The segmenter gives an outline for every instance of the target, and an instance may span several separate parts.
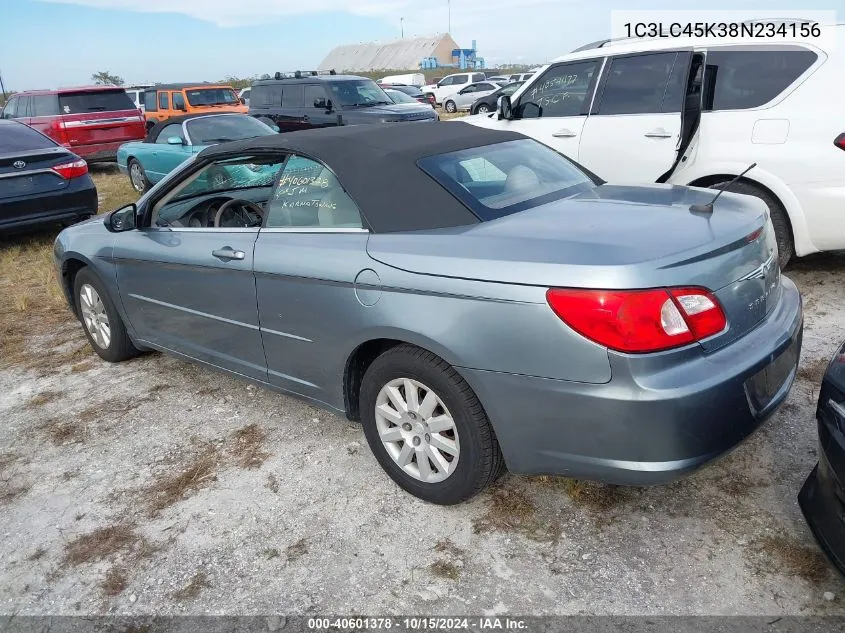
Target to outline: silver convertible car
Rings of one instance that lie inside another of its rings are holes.
[[[478,493],[506,468],[516,473],[546,473],[625,484],[668,482],[729,450],[754,431],[786,397],[793,380],[801,346],[802,304],[796,286],[779,272],[774,232],[764,205],[755,198],[725,192],[712,206],[713,191],[666,185],[618,187],[604,183],[550,148],[516,133],[486,130],[458,122],[440,126],[350,126],[260,137],[206,148],[153,187],[137,203],[62,231],[55,242],[55,259],[63,289],[96,352],[107,361],[122,361],[145,349],[160,350],[308,400],[361,423],[380,466],[405,490],[432,503],[453,504]],[[205,177],[211,170],[227,171],[225,182]]]

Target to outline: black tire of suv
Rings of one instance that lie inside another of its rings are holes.
[[[505,470],[504,459],[492,427],[480,402],[471,388],[456,370],[442,359],[430,352],[409,344],[401,344],[386,351],[371,364],[363,378],[360,395],[362,425],[369,445],[376,459],[388,475],[402,488],[411,494],[429,502],[442,505],[457,504],[474,496],[496,480]],[[412,477],[402,470],[384,448],[375,422],[375,407],[379,391],[390,381],[401,377],[410,378],[429,386],[442,400],[452,415],[460,443],[459,461],[455,471],[443,481],[436,483],[426,483]]]
[[[451,114],[457,112],[457,108],[455,103],[453,101],[449,100],[444,103],[444,111]],[[450,108],[451,105],[451,110]]]
[[[775,232],[778,248],[778,261],[781,269],[785,269],[794,254],[794,244],[791,226],[785,210],[779,200],[766,190],[747,182],[740,181],[732,185],[728,190],[730,192],[739,193],[756,197],[762,200],[767,205]],[[714,189],[723,189],[731,181],[723,181],[709,186]]]
[[[139,351],[133,344],[122,320],[104,285],[93,271],[87,266],[79,270],[75,277],[73,292],[79,319],[83,326],[83,330],[93,350],[103,359],[112,363],[124,361],[138,355]],[[99,346],[94,340],[83,322],[80,295],[81,287],[86,284],[92,286],[99,296],[109,320],[110,336],[109,346],[105,348]]]

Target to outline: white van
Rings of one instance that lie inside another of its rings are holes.
[[[756,166],[730,189],[760,198],[767,204],[778,239],[781,266],[793,255],[803,256],[817,251],[845,249],[845,86],[845,25],[832,26],[837,46],[825,49],[821,40],[779,42],[761,41],[752,47],[734,40],[634,39],[601,42],[581,48],[544,66],[510,98],[511,111],[469,117],[463,120],[483,127],[512,130],[539,140],[573,159],[608,182],[621,184],[664,183],[720,188],[755,162]],[[712,221],[718,221],[718,203]]]
[[[379,84],[383,84],[404,85],[420,87],[426,84],[424,73],[412,73],[410,74],[406,74],[390,76],[385,77],[378,81]]]

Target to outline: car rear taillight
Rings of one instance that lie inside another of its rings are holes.
[[[50,130],[48,135],[58,143],[66,147],[70,147],[69,140],[64,120],[58,119],[54,119],[50,125]]]
[[[710,337],[724,330],[727,322],[718,300],[708,291],[702,288],[684,287],[663,289],[633,290],[549,289],[546,294],[550,307],[569,327],[593,341],[614,350],[631,353],[654,352],[688,344]]]
[[[845,133],[841,133],[834,141],[834,145],[841,149],[845,150]]]
[[[68,180],[83,176],[88,173],[88,166],[86,161],[82,159],[79,159],[74,161],[54,166],[50,168],[64,178]]]

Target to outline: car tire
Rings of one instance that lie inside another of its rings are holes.
[[[130,158],[127,165],[130,182],[133,188],[137,193],[142,194],[149,190],[151,183],[147,177],[141,164],[136,158]]]
[[[74,299],[76,303],[77,313],[89,342],[96,353],[103,359],[110,362],[120,362],[138,355],[139,351],[133,344],[123,322],[100,279],[87,266],[78,271],[74,280]]]
[[[767,205],[775,232],[778,248],[778,259],[781,270],[785,268],[794,254],[794,244],[791,226],[785,210],[779,200],[767,191],[750,183],[740,181],[732,185],[727,191],[753,196],[762,200]],[[723,189],[731,181],[725,181],[711,185],[710,188],[717,189]]]
[[[455,102],[454,102],[450,100],[445,102],[444,106],[444,110],[448,113],[452,114],[456,112],[457,108]]]
[[[475,112],[477,114],[482,114],[489,113],[490,109],[488,105],[484,103],[477,105]]]
[[[149,119],[148,121],[147,119],[145,126],[146,132],[148,135],[150,131],[155,125],[155,124],[159,122],[153,119]]]
[[[492,427],[478,398],[458,372],[441,358],[416,346],[402,344],[390,349],[374,360],[365,373],[360,391],[361,417],[366,438],[375,458],[386,472],[401,488],[423,500],[440,505],[452,505],[463,501],[479,493],[504,471],[504,460]],[[395,415],[402,408],[394,403],[393,397],[407,398],[403,414]],[[419,456],[426,460],[423,468]]]
[[[434,104],[435,107],[437,105],[436,96],[432,93],[425,93],[425,97],[427,98],[429,102]]]

